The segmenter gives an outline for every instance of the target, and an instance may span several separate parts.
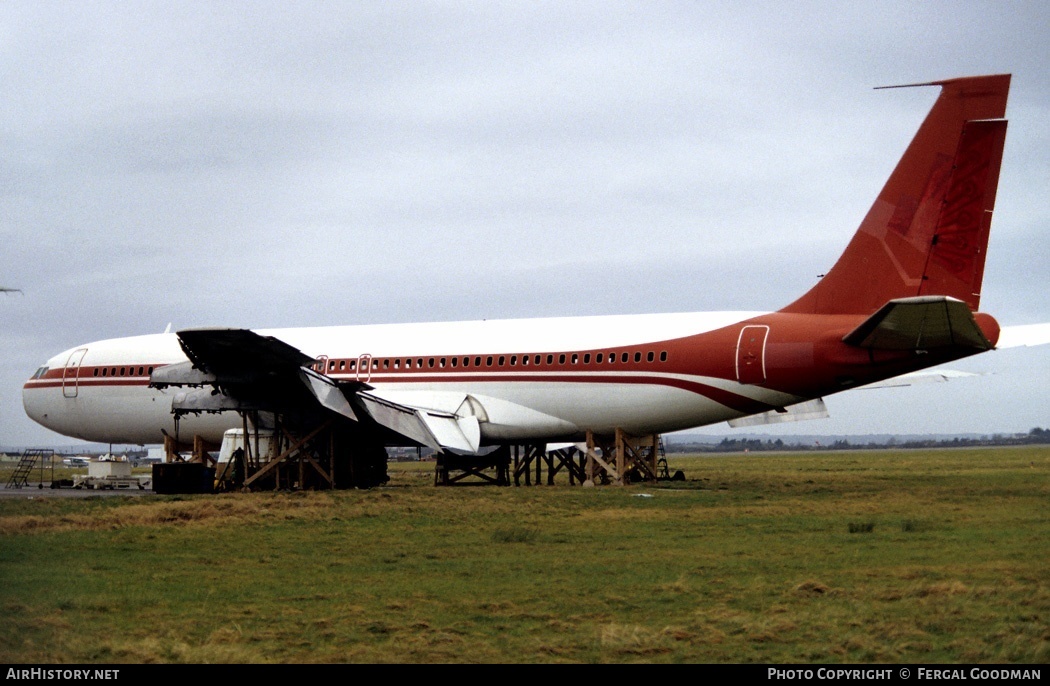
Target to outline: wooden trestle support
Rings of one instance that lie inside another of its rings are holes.
[[[508,446],[501,446],[489,454],[482,456],[463,456],[439,453],[435,457],[435,485],[476,484],[509,485],[510,450]],[[466,481],[473,477],[474,481]]]
[[[526,485],[532,485],[532,479],[534,474],[536,486],[543,482],[543,467],[546,466],[546,485],[553,485],[556,475],[564,469],[567,473],[570,485],[583,484],[585,480],[584,465],[585,455],[573,446],[548,452],[546,444],[529,444],[514,447],[514,469],[513,474],[515,486],[520,485],[523,479]]]
[[[512,477],[514,485],[554,485],[556,476],[564,470],[570,485],[592,486],[598,484],[622,485],[634,482],[657,480],[661,446],[659,435],[633,437],[618,428],[613,437],[599,437],[588,431],[586,453],[573,446],[548,451],[546,444],[528,444],[502,447],[483,457],[466,457],[437,454],[435,469],[435,485],[450,485],[470,483],[509,485]]]
[[[630,436],[617,427],[612,443],[587,431],[586,478],[585,485],[594,485],[598,483],[611,483],[617,485],[623,485],[633,482],[657,480],[657,463],[660,443],[658,434],[638,437]],[[601,457],[596,451],[601,449]]]
[[[217,451],[220,447],[219,445],[206,441],[199,435],[195,435],[190,443],[180,441],[177,437],[164,434],[164,441],[165,461],[169,463],[176,462],[202,463],[208,466],[215,467],[216,459],[211,456],[210,452]],[[183,455],[187,450],[191,453],[188,458]]]
[[[232,467],[233,477],[229,481],[233,487],[245,490],[323,490],[336,488],[334,435],[331,429],[333,421],[328,419],[303,436],[294,435],[278,422],[275,428],[270,452],[275,454],[263,462],[256,432],[255,451],[251,450],[253,441],[245,441],[248,450],[235,451],[232,459],[227,464],[223,474],[217,476],[217,483],[226,483],[225,475]],[[238,457],[242,466],[238,469]]]
[[[185,459],[178,452],[181,445],[169,436],[165,436],[165,445],[168,461],[201,462],[215,470],[215,486],[218,491],[242,490],[247,491],[270,490],[324,490],[338,488],[369,487],[387,482],[387,459],[384,447],[333,419],[326,420],[307,432],[293,431],[276,416],[271,440],[263,442],[257,429],[250,430],[247,413],[242,413],[244,445],[236,449],[229,460],[221,463],[209,453],[219,450],[220,446],[203,441],[198,435],[194,437],[191,459]],[[251,426],[256,427],[260,424],[256,416]]]
[[[164,436],[168,462],[198,462],[215,470],[215,490],[318,490],[353,487],[370,487],[386,482],[386,453],[384,447],[332,418],[303,433],[293,432],[276,417],[271,443],[264,447],[258,430],[249,430],[248,413],[242,413],[243,435],[248,438],[229,460],[221,463],[210,454],[221,447],[195,436],[191,444],[181,443],[175,438]],[[564,470],[570,485],[623,484],[658,480],[659,435],[635,437],[618,428],[612,438],[587,433],[586,453],[574,446],[548,451],[546,444],[503,446],[485,456],[470,457],[442,454],[436,455],[435,486],[475,483],[508,486],[513,481],[514,485],[554,485],[556,476]],[[191,449],[191,457],[185,459],[180,451]],[[252,426],[258,426],[258,419],[253,417]]]

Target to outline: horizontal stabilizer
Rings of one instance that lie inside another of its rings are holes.
[[[827,418],[830,416],[822,397],[812,400],[803,402],[781,408],[728,421],[729,426],[734,428]]]
[[[470,415],[461,417],[445,411],[421,408],[394,402],[363,390],[357,394],[368,412],[377,423],[436,451],[449,449],[464,453],[476,454],[480,446],[480,424],[476,416]]]
[[[966,303],[948,296],[918,296],[892,300],[887,303],[855,329],[842,339],[844,343],[860,347],[879,350],[924,350],[946,347],[962,347],[988,351],[993,347],[980,328]]]

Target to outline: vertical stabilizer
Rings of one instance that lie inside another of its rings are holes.
[[[785,312],[825,314],[871,314],[891,299],[928,295],[946,295],[963,301],[973,310],[978,309],[990,223],[996,192],[1006,128],[1005,111],[1011,75],[991,75],[916,84],[941,86],[942,92],[840,259],[815,287],[781,311]]]

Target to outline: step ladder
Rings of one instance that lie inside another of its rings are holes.
[[[663,480],[670,480],[668,463],[666,457],[664,442],[661,435],[658,439],[658,444],[657,449],[658,453],[657,466],[657,478]]]
[[[22,454],[19,462],[12,474],[6,486],[9,489],[20,489],[28,485],[28,477],[36,465],[38,460],[46,459],[49,461],[53,457],[54,451],[50,449],[26,449]]]

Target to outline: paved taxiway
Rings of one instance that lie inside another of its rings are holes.
[[[19,489],[12,489],[0,486],[0,499],[21,498],[25,499],[38,498],[75,498],[98,497],[154,495],[153,489],[107,489],[99,490],[66,488],[52,489],[48,482],[44,482],[43,487],[38,483],[31,482],[26,486]]]

